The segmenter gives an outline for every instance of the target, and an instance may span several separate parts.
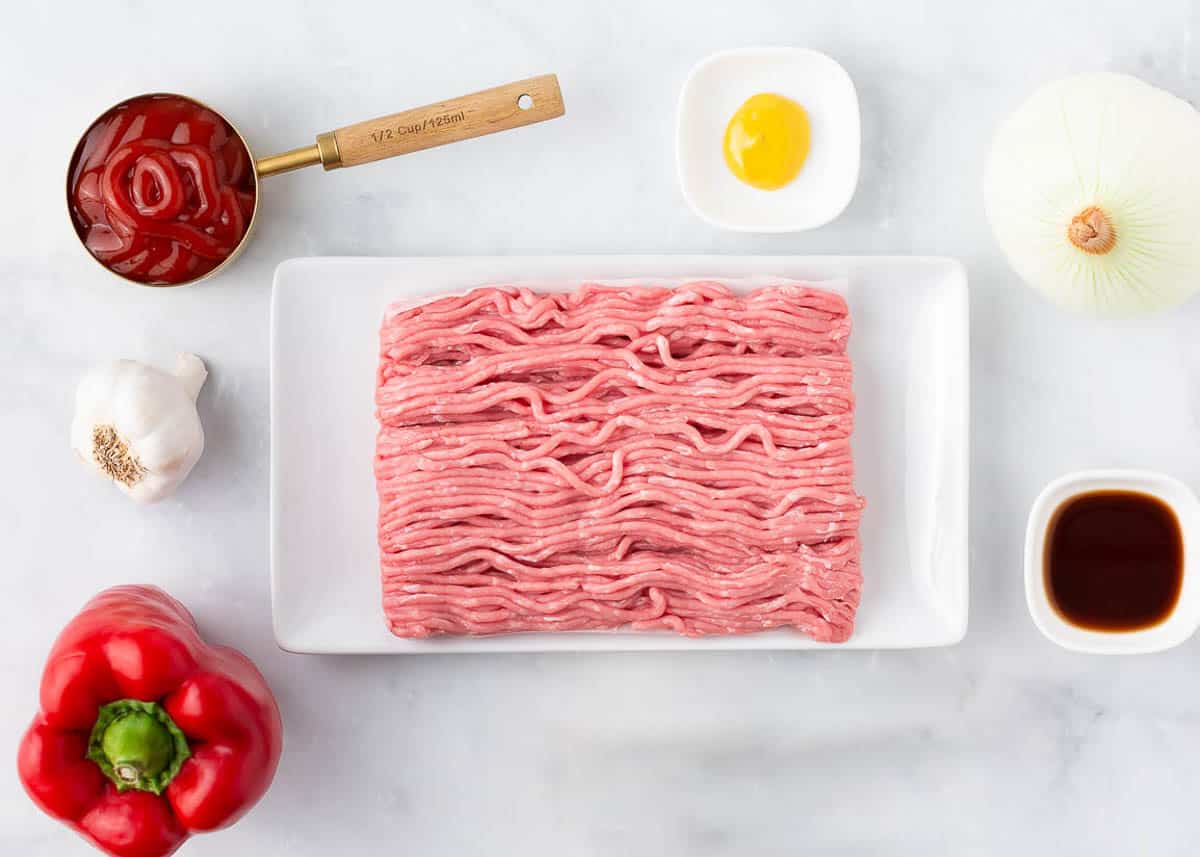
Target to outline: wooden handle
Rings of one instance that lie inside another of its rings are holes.
[[[357,165],[536,123],[562,116],[565,110],[556,75],[545,75],[508,84],[447,101],[441,102],[340,128],[331,134],[336,147],[336,164],[324,159],[327,168]]]

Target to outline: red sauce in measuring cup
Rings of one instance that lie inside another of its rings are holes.
[[[90,127],[75,151],[68,178],[68,204],[77,233],[93,256],[111,270],[131,280],[148,284],[177,284],[204,276],[232,254],[246,234],[254,210],[256,185],[251,155],[238,135],[220,115],[192,100],[173,95],[149,95],[127,101],[109,110]]]

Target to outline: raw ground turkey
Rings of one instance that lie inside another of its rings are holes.
[[[596,629],[668,629],[688,635],[745,633],[788,626],[823,642],[849,638],[861,590],[858,526],[863,500],[854,493],[850,442],[854,407],[847,344],[851,322],[842,296],[798,285],[770,286],[739,297],[717,282],[695,282],[673,289],[589,285],[569,294],[544,294],[511,287],[489,287],[388,313],[382,328],[377,394],[379,429],[376,460],[384,612],[391,630],[402,637]]]

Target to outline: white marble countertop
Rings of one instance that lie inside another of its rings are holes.
[[[1200,640],[1161,655],[1125,660],[1069,655],[1040,638],[1024,610],[1020,549],[1027,505],[1050,477],[1079,466],[1126,465],[1161,469],[1200,487],[1200,302],[1156,321],[1106,325],[1062,316],[1014,280],[987,232],[979,190],[984,151],[997,120],[1040,81],[1079,69],[1129,70],[1195,101],[1200,95],[1200,3],[1195,0],[976,3],[786,2],[634,2],[246,3],[113,3],[14,5],[0,33],[0,111],[7,129],[0,218],[0,431],[6,461],[0,501],[0,671],[0,748],[11,754],[35,707],[39,670],[56,631],[95,590],[126,581],[158,582],[191,606],[208,636],[246,650],[265,671],[283,706],[287,748],[272,791],[232,830],[190,841],[185,855],[741,855],[1191,854],[1200,788]],[[268,300],[273,266],[292,255],[579,253],[586,252],[941,254],[962,258],[971,273],[973,329],[972,609],[969,635],[957,648],[909,652],[764,653],[372,658],[290,656],[271,637],[267,578]],[[546,71],[560,74],[569,117],[553,124],[328,175],[316,170],[269,180],[256,239],[231,273],[196,288],[157,291],[126,286],[101,274],[79,249],[61,202],[65,162],[82,125],[111,102],[145,90],[182,90],[224,108],[261,154],[302,144],[334,125]],[[676,95],[691,64],[715,49],[759,43],[811,45],[841,60],[859,87],[864,139],[861,184],[847,212],[829,227],[800,235],[752,236],[715,232],[687,210],[674,179],[673,132]],[[209,449],[179,496],[157,507],[137,509],[74,462],[66,440],[74,384],[86,365],[120,355],[165,360],[181,347],[204,356],[212,373],[201,402]],[[26,801],[11,767],[0,780],[0,853],[28,855],[89,854],[89,848]]]

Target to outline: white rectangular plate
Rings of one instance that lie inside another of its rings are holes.
[[[401,258],[311,258],[286,261],[276,271],[272,301],[271,368],[271,579],[275,636],[283,649],[309,653],[401,653],[587,650],[908,648],[954,644],[965,634],[967,619],[969,356],[966,274],[961,264],[951,259],[895,257],[735,257],[657,256]],[[373,402],[380,326],[386,307],[395,300],[415,301],[490,283],[536,282],[545,287],[588,279],[707,277],[731,280],[766,275],[814,281],[843,280],[854,326],[850,347],[857,403],[855,433],[856,488],[868,501],[861,528],[864,586],[853,637],[844,644],[819,644],[786,629],[752,635],[690,639],[667,632],[571,632],[406,640],[390,634],[383,617],[376,531],[377,500],[373,470],[376,425]]]

